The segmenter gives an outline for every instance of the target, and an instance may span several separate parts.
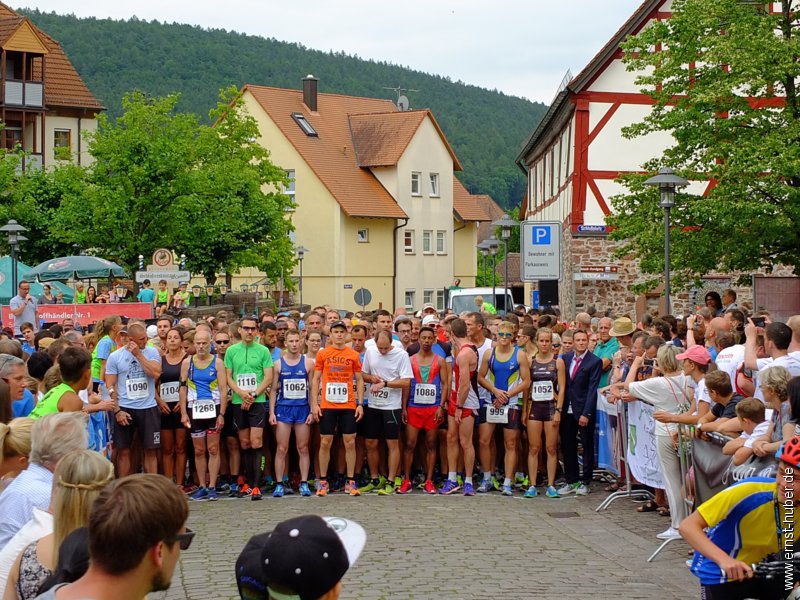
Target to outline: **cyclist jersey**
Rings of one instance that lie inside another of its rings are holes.
[[[296,365],[290,365],[285,362],[285,359],[281,359],[280,364],[281,369],[278,377],[276,403],[283,406],[307,406],[309,401],[308,396],[309,387],[305,356],[301,355],[300,359]]]
[[[356,394],[353,388],[352,381],[356,374],[362,371],[361,361],[358,353],[350,347],[338,348],[334,346],[329,346],[320,350],[316,357],[315,370],[321,372],[321,397],[320,406],[324,409],[347,409],[356,410]]]
[[[519,363],[516,348],[512,348],[511,356],[505,361],[501,361],[497,356],[497,348],[494,348],[491,352],[489,359],[489,369],[487,374],[490,381],[500,390],[507,391],[514,387],[520,378],[519,371]],[[522,395],[518,393],[515,397],[509,399],[509,406],[522,405]]]
[[[220,403],[219,381],[216,365],[216,357],[212,356],[210,362],[206,367],[200,368],[196,363],[196,357],[191,355],[190,359],[187,380],[187,406],[192,407],[196,400],[213,400],[215,405]]]
[[[169,294],[169,290],[167,289],[163,290],[159,289],[157,292],[157,302],[160,303],[166,303],[168,299]]]
[[[432,406],[437,406],[441,404],[441,380],[438,358],[435,354],[431,365],[426,367],[419,365],[418,356],[416,353],[411,359],[411,365],[413,376],[411,383],[408,402],[408,406],[419,408],[428,408]]]
[[[101,373],[103,360],[107,360],[111,353],[117,349],[116,343],[112,340],[110,336],[106,335],[96,345],[92,352],[92,359],[91,368],[93,381],[102,382]]]
[[[531,397],[532,401],[553,401],[558,390],[557,378],[558,380],[557,360],[559,360],[556,357],[545,363],[538,362],[534,357],[531,364]]]
[[[476,369],[462,375],[456,359],[453,369],[453,382],[451,392],[451,401],[457,405],[458,401],[457,393],[460,385],[461,377],[464,376],[468,377],[470,382],[468,394],[463,406],[466,409],[472,409],[476,410],[480,408],[480,403],[478,393],[477,373],[478,375],[477,360],[476,360]],[[472,344],[468,344],[463,346],[459,354],[464,350],[468,350],[474,352],[478,360],[478,348]]]
[[[264,379],[264,369],[272,367],[273,363],[269,349],[257,343],[246,345],[243,341],[231,346],[225,354],[224,362],[226,369],[231,370],[232,380],[239,388],[245,391],[255,391]],[[242,405],[242,399],[235,392],[232,397],[233,405]],[[264,393],[255,398],[255,403],[262,403],[266,401]]]
[[[38,419],[46,415],[60,412],[57,405],[65,393],[74,391],[67,383],[62,383],[48,391],[36,405],[33,410],[28,416],[32,419]]]
[[[768,555],[779,551],[775,506],[776,482],[774,478],[753,477],[741,481],[723,490],[699,506],[697,510],[709,526],[707,534],[710,540],[733,558],[748,564],[758,563]],[[726,583],[728,579],[717,564],[699,553],[695,551],[691,569],[692,573],[698,577],[702,585],[712,585]]]
[[[161,400],[167,403],[174,403],[179,401],[180,376],[182,363],[185,358],[184,354],[178,363],[174,365],[168,362],[166,356],[162,356],[162,369],[159,381],[159,393]]]

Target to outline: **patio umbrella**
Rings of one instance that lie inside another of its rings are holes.
[[[12,297],[16,295],[17,291],[12,289],[11,281],[12,261],[9,256],[2,256],[0,259],[0,303],[7,304]],[[73,299],[73,290],[68,286],[57,281],[51,283],[52,292],[54,296],[59,292],[64,293],[64,302],[71,303]],[[41,284],[33,282],[31,285],[30,294],[38,298],[43,295],[43,288]],[[24,279],[25,275],[31,268],[17,260],[18,276],[20,281]]]
[[[125,272],[122,267],[113,262],[98,257],[81,255],[77,256],[62,257],[48,260],[32,268],[23,276],[23,281],[52,281],[56,280],[125,277]]]

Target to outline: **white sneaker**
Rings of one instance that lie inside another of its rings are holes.
[[[682,537],[678,530],[671,527],[655,536],[659,539],[665,540],[674,539],[681,539]]]
[[[578,496],[586,496],[588,495],[590,491],[588,487],[584,484],[580,484],[576,489],[575,487],[575,495]]]
[[[562,496],[575,492],[578,486],[574,484],[570,484],[566,483],[556,491]]]

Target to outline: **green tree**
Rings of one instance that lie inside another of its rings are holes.
[[[778,263],[800,267],[800,108],[796,85],[800,72],[797,1],[782,2],[781,12],[772,15],[764,7],[772,4],[728,0],[674,0],[672,18],[654,22],[623,44],[628,69],[639,73],[637,83],[656,101],[652,111],[643,121],[624,130],[630,138],[656,132],[671,132],[675,142],[660,158],[643,166],[653,172],[659,164],[670,166],[687,179],[713,182],[703,196],[679,193],[672,214],[671,259],[677,285],[686,284],[712,270],[748,272],[762,267],[768,270]],[[608,220],[614,228],[612,238],[623,241],[619,254],[636,254],[643,272],[653,275],[663,272],[663,236],[657,190],[642,186],[643,176],[633,175],[623,178],[629,193],[611,199],[616,214]]]

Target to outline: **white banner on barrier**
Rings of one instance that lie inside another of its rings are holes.
[[[617,417],[617,406],[608,402],[602,394],[598,393],[596,412],[596,442],[597,462],[598,468],[609,471],[616,476],[620,476],[619,466],[620,450],[621,446],[619,438],[619,421]]]
[[[641,401],[628,402],[628,437],[627,456],[628,464],[635,479],[641,483],[656,488],[664,489],[664,485],[656,449],[655,422],[652,415],[655,410],[653,406]]]

